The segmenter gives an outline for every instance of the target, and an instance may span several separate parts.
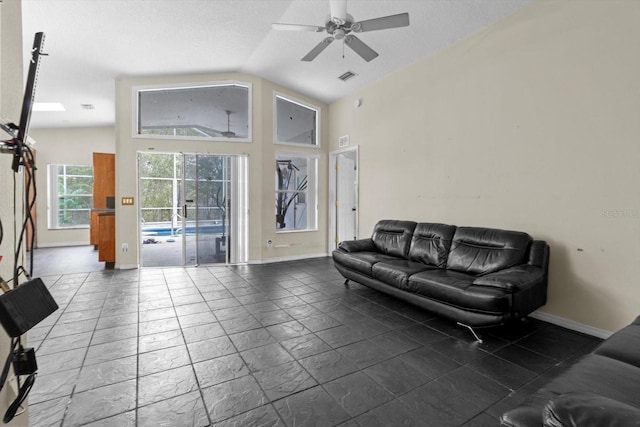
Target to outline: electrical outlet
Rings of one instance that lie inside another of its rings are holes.
[[[267,247],[270,248],[273,246],[273,242],[270,238],[268,241],[267,239]]]
[[[128,243],[123,243],[121,247],[122,252],[128,252]]]

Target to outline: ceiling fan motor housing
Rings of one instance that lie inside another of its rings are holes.
[[[353,18],[349,13],[344,20],[337,18],[328,17],[325,26],[327,33],[333,36],[337,41],[342,39],[353,30],[357,31],[356,27],[361,27],[357,24],[353,26]]]

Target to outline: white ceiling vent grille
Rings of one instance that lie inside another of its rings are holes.
[[[345,81],[346,81],[358,75],[351,71],[348,71],[338,77],[340,80]]]

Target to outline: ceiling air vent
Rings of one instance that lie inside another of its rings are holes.
[[[343,81],[346,81],[353,77],[357,76],[356,75],[355,73],[351,71],[348,71],[346,72],[340,76],[338,78]]]

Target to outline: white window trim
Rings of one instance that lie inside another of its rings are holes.
[[[308,226],[304,229],[275,229],[276,234],[296,233],[307,232],[318,232],[318,204],[318,167],[320,155],[315,153],[285,152],[279,152],[281,151],[275,153],[274,161],[280,157],[291,157],[306,158],[314,161],[313,168],[313,175],[309,174],[313,181],[312,183],[308,177],[307,201],[310,195],[313,196],[313,208],[308,208],[307,218]],[[273,195],[277,194],[278,190],[274,185]],[[312,188],[313,194],[309,193]]]
[[[286,146],[304,147],[309,148],[317,149],[321,148],[321,134],[320,130],[321,126],[321,108],[317,106],[280,92],[274,90],[273,103],[273,138],[274,144]],[[288,142],[278,141],[277,136],[277,99],[278,97],[312,110],[316,111],[316,145]]]
[[[61,230],[84,229],[90,229],[90,224],[82,225],[62,226],[58,225],[59,221],[58,210],[59,210],[57,201],[59,197],[57,182],[58,174],[56,170],[57,166],[75,166],[92,167],[89,165],[61,164],[48,164],[47,169],[47,230]],[[91,208],[89,208],[90,215],[89,222],[91,219]]]
[[[201,141],[226,142],[252,142],[252,83],[235,80],[222,80],[218,81],[212,81],[193,83],[163,84],[138,86],[132,87],[131,101],[132,107],[131,128],[132,138],[141,139],[176,140]],[[248,138],[205,137],[152,135],[138,133],[139,119],[139,101],[138,93],[142,91],[180,89],[222,86],[232,86],[230,85],[248,87]]]

